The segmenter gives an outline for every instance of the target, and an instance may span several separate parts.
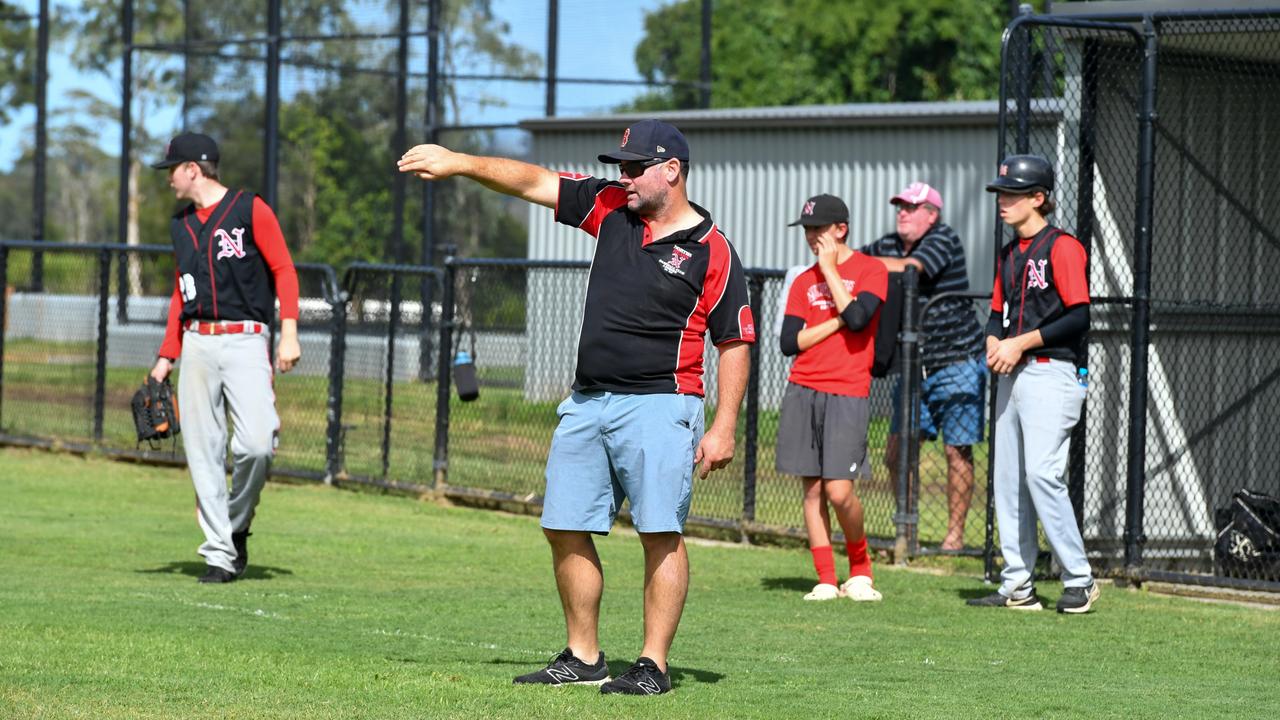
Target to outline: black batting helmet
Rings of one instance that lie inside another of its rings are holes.
[[[1005,158],[1000,165],[998,177],[986,186],[987,191],[996,192],[1030,193],[1038,190],[1047,193],[1054,189],[1054,170],[1045,158],[1035,155],[1013,155]]]

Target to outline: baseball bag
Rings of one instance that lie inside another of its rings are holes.
[[[1218,574],[1229,577],[1264,580],[1280,580],[1280,499],[1259,492],[1243,489],[1235,492],[1229,507],[1217,509],[1215,518],[1218,531],[1214,551]]]
[[[134,394],[131,401],[131,408],[139,444],[145,441],[151,443],[176,436],[180,431],[177,405],[173,390],[168,380],[160,382],[148,375],[141,387]]]

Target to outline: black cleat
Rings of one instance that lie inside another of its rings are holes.
[[[248,555],[247,552],[247,539],[251,534],[247,529],[241,532],[233,533],[232,538],[237,555],[233,563],[233,569],[236,577],[240,577],[244,572],[247,566]]]
[[[197,579],[199,583],[228,583],[234,581],[237,576],[233,572],[217,566],[208,566],[207,573]]]
[[[655,695],[667,693],[672,689],[668,675],[659,670],[655,662],[646,657],[640,657],[626,672],[617,678],[602,685],[600,692],[606,694]]]
[[[1059,613],[1080,614],[1088,612],[1101,593],[1096,581],[1085,587],[1075,587],[1065,588],[1064,592],[1057,603],[1056,608]]]
[[[1031,588],[1025,598],[1017,599],[996,592],[983,597],[968,599],[965,603],[970,606],[981,607],[1000,607],[1018,610],[1038,611],[1044,608],[1034,588]]]
[[[568,647],[553,658],[546,667],[534,672],[516,677],[512,683],[519,684],[568,685],[572,684],[591,685],[601,685],[609,680],[609,669],[605,662],[604,652],[600,652],[595,665],[589,665],[576,658]]]

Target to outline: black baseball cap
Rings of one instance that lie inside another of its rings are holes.
[[[219,152],[216,142],[209,136],[197,133],[183,133],[173,138],[167,145],[164,159],[151,166],[156,169],[166,169],[185,162],[200,161],[219,162]]]
[[[624,131],[618,151],[600,154],[597,159],[603,163],[610,164],[659,158],[664,159],[678,159],[685,163],[689,162],[689,146],[683,134],[674,126],[662,121],[649,119],[637,122]]]
[[[820,194],[809,198],[804,204],[799,218],[787,226],[822,226],[835,223],[847,223],[849,216],[847,205],[839,198],[829,194]]]

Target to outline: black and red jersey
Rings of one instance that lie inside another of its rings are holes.
[[[742,265],[734,250],[703,208],[693,206],[704,218],[696,227],[654,239],[644,218],[626,208],[626,194],[619,183],[562,172],[555,220],[582,229],[598,239],[589,277],[579,345],[574,389],[582,392],[605,391],[638,394],[675,393],[704,396],[703,376],[704,336],[709,332],[715,345],[734,341],[755,342],[755,327]]]
[[[1087,276],[1087,254],[1077,239],[1052,226],[1047,226],[1031,238],[1017,238],[1001,248],[992,300],[992,309],[1002,314],[1003,338],[1014,337],[1039,329],[1062,316],[1069,307],[1089,303]],[[1047,345],[1032,351],[1033,355],[1077,362],[1083,349],[1084,335],[1077,338],[1070,338],[1057,345]]]
[[[159,353],[161,357],[177,358],[181,350],[180,323],[185,320],[252,320],[267,324],[273,320],[278,295],[281,318],[298,318],[298,283],[293,263],[274,214],[262,199],[250,192],[229,189],[219,202],[207,208],[198,209],[191,203],[172,217],[170,231],[176,258],[176,284],[171,303],[165,338]]]

